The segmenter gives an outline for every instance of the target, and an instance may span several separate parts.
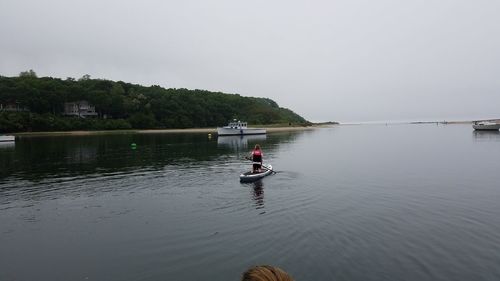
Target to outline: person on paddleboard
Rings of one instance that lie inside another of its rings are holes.
[[[263,159],[263,153],[261,149],[259,144],[256,144],[252,152],[251,153],[253,164],[253,173],[257,173],[261,172],[261,170]]]

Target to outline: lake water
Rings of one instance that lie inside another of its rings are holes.
[[[208,138],[206,134],[133,134],[90,136],[22,137],[12,146],[0,145],[0,280],[239,280],[241,273],[251,265],[270,264],[283,268],[298,281],[325,280],[500,280],[500,133],[474,133],[470,125],[363,125],[333,127],[300,132],[276,133],[254,138]],[[262,145],[267,163],[272,164],[277,173],[255,183],[241,184],[237,176],[251,167],[243,158],[256,142]],[[137,149],[131,149],[130,143],[137,143]]]

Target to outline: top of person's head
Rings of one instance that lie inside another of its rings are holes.
[[[267,265],[262,265],[260,266],[255,266],[250,268],[246,271],[243,274],[241,281],[294,281],[291,276],[281,269],[280,268]]]
[[[260,145],[258,144],[256,144],[255,147],[255,149],[260,149]]]

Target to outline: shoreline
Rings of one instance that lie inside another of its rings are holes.
[[[29,132],[11,133],[9,134],[18,137],[25,137],[52,136],[77,136],[100,135],[127,134],[162,134],[185,133],[207,133],[217,135],[217,128],[187,128],[185,129],[142,129],[120,130],[110,130],[88,131],[58,131],[36,132]],[[269,127],[261,126],[267,130],[267,133],[281,132],[292,131],[299,131],[312,130],[317,128],[326,127],[324,126],[316,126],[309,126]]]

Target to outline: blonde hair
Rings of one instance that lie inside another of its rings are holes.
[[[259,149],[261,149],[259,144],[256,144],[254,148],[255,149],[261,150]]]
[[[243,274],[241,281],[294,281],[291,276],[281,269],[280,268],[267,265],[262,265],[260,266],[255,266],[250,268],[246,271]]]

